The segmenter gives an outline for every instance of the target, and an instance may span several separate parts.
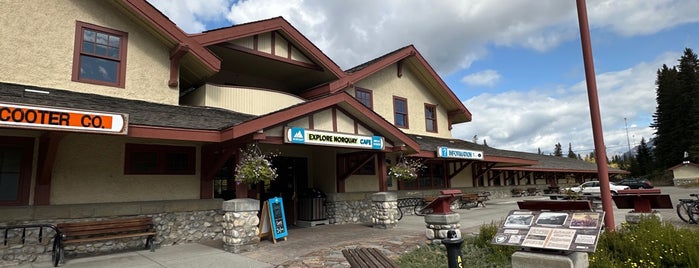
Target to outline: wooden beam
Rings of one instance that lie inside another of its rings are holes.
[[[50,205],[50,198],[52,174],[57,152],[61,141],[68,133],[63,132],[46,132],[39,139],[39,145],[37,163],[37,175],[34,196],[34,205]]]

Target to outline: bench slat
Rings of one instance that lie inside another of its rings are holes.
[[[154,235],[156,235],[156,232],[145,232],[141,233],[137,233],[127,234],[108,236],[93,237],[67,240],[64,241],[63,244],[72,244],[88,242],[89,242],[118,239],[136,237]]]
[[[152,223],[152,218],[144,217],[140,218],[117,219],[94,221],[73,222],[69,223],[61,223],[57,224],[57,227],[62,228],[68,228],[76,226],[81,227],[79,226],[96,225],[105,225],[114,223],[119,224],[125,224],[133,222],[143,222]]]
[[[92,235],[105,234],[118,233],[131,232],[148,231],[153,229],[148,226],[128,226],[124,227],[119,227],[107,228],[97,229],[75,230],[67,231],[62,233],[67,237],[72,237]]]
[[[389,267],[398,267],[393,261],[380,252],[380,250],[376,248],[356,248],[352,249],[346,249],[342,250],[343,254],[353,268],[366,268]]]

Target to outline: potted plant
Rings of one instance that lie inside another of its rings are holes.
[[[389,169],[388,174],[388,178],[403,181],[413,181],[417,179],[419,171],[425,167],[418,159],[411,159],[403,157],[400,157],[400,160],[393,166]]]
[[[248,184],[256,184],[263,181],[265,189],[269,188],[271,181],[277,178],[277,170],[272,164],[272,158],[277,155],[273,153],[263,153],[256,144],[253,143],[244,148],[240,148],[241,157],[236,166],[235,176],[234,177],[237,184],[245,183]]]

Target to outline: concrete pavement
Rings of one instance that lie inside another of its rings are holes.
[[[254,251],[235,254],[223,251],[221,241],[213,241],[161,247],[154,252],[139,250],[97,256],[81,257],[68,257],[63,267],[98,267],[102,268],[121,267],[282,267],[350,267],[342,255],[341,250],[348,247],[377,247],[388,257],[396,257],[406,252],[411,251],[428,242],[425,237],[424,218],[419,216],[405,216],[394,229],[380,229],[358,224],[334,225],[323,225],[307,228],[289,227],[289,235],[286,241],[280,241],[275,244],[268,240],[262,240]],[[517,209],[516,201],[526,199],[547,199],[547,197],[536,196],[532,197],[505,198],[486,201],[487,208],[479,207],[468,210],[462,209],[456,210],[461,216],[461,230],[464,235],[478,233],[481,225],[502,220],[510,210]],[[699,192],[699,189],[685,189],[673,187],[661,187],[663,193],[670,193],[674,204],[678,198],[688,198],[689,193]],[[690,226],[679,221],[673,209],[660,210],[664,221]],[[52,267],[50,260],[37,260],[36,262],[13,267]],[[628,210],[615,209],[615,223],[618,225],[624,222],[624,215]]]

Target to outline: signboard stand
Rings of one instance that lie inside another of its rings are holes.
[[[260,227],[259,225],[260,232],[259,236],[261,240],[269,237],[272,242],[276,244],[278,240],[282,240],[286,241],[286,237],[288,233],[282,199],[277,197],[264,201],[261,214]]]

